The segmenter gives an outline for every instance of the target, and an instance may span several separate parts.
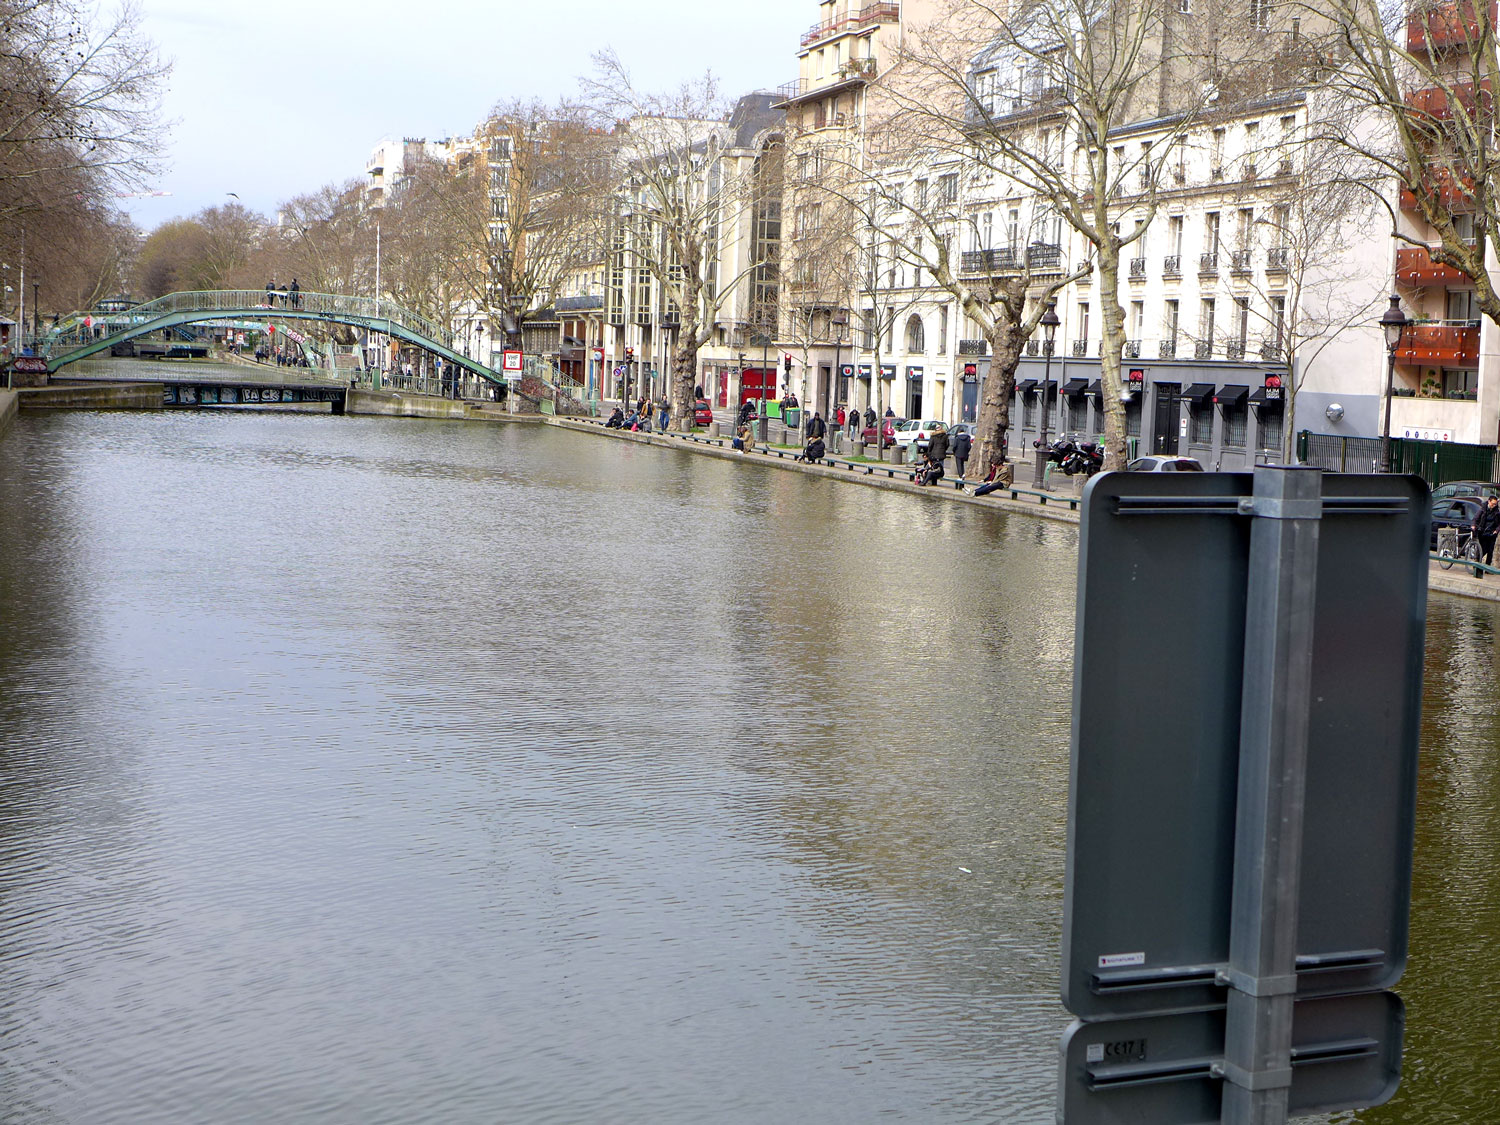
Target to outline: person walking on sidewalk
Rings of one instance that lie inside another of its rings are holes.
[[[668,429],[670,418],[670,409],[667,401],[664,397],[659,403],[659,408],[658,431],[665,433]]]
[[[1500,499],[1491,496],[1485,506],[1480,512],[1472,528],[1478,538],[1483,551],[1483,561],[1487,566],[1492,564],[1493,554],[1497,539],[1500,534]],[[1483,572],[1476,572],[1477,577]]]
[[[964,479],[966,463],[970,455],[972,447],[970,435],[966,429],[960,429],[954,436],[952,441],[951,450],[955,463],[956,478]]]
[[[806,435],[809,440],[816,439],[820,441],[825,438],[827,431],[826,424],[819,412],[815,411],[807,422]]]

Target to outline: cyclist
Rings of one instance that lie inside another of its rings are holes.
[[[1472,528],[1479,541],[1483,551],[1483,562],[1487,565],[1492,565],[1493,554],[1497,538],[1500,534],[1500,499],[1491,496],[1479,514]]]

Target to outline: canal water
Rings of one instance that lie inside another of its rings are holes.
[[[538,427],[200,412],[196,414],[24,416],[0,442],[0,1118],[7,1122],[1049,1122],[1057,1040],[1068,1018],[1056,1002],[1076,535],[1072,527]],[[1369,1122],[1474,1122],[1500,1119],[1500,1075],[1487,1064],[1500,992],[1500,711],[1494,696],[1500,613],[1486,604],[1436,600],[1432,609],[1406,1082],[1393,1105],[1358,1117]],[[1170,655],[1142,637],[1142,674],[1170,674]]]

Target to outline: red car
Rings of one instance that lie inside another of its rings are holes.
[[[695,425],[710,425],[714,419],[710,403],[704,399],[697,399],[694,405],[694,416],[693,420]]]
[[[882,437],[885,445],[890,445],[894,443],[895,427],[907,420],[903,418],[885,417],[882,421]],[[876,440],[876,432],[873,426],[865,426],[862,432],[861,440],[867,444],[874,444]]]

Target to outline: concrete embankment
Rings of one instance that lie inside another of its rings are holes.
[[[1080,514],[1053,500],[1044,507],[1035,500],[1012,500],[995,496],[975,497],[947,486],[919,486],[908,480],[892,479],[882,475],[867,475],[859,471],[797,462],[789,456],[780,458],[762,453],[743,453],[724,447],[687,440],[681,435],[646,434],[605,428],[595,423],[562,418],[548,418],[549,424],[614,439],[657,446],[813,475],[833,477],[844,482],[919,495],[931,500],[963,503],[1061,522],[1078,523]],[[1431,592],[1481,600],[1500,601],[1500,574],[1476,578],[1459,564],[1446,572],[1434,563],[1429,568],[1429,588]],[[876,474],[884,474],[884,468],[876,468]]]
[[[902,492],[930,499],[968,504],[992,510],[1014,511],[1044,519],[1077,523],[1078,513],[1068,510],[1065,496],[1044,505],[1034,500],[1012,500],[996,496],[978,497],[953,489],[951,481],[941,485],[921,486],[899,475],[893,478],[885,475],[887,466],[874,466],[873,472],[796,461],[789,455],[782,457],[758,452],[743,453],[724,446],[691,441],[678,434],[648,434],[606,428],[596,423],[551,417],[548,422],[553,425],[614,439],[664,447],[725,459],[750,462],[768,467],[800,472],[810,475],[832,477],[842,481],[885,490]]]
[[[56,385],[18,390],[20,408],[24,410],[68,409],[105,410],[159,410],[163,408],[165,388],[162,383],[130,383],[122,384]]]
[[[0,434],[3,434],[18,412],[18,393],[12,390],[0,390]]]
[[[469,407],[464,402],[430,396],[351,388],[347,393],[345,413],[349,415],[462,419],[470,416]]]

